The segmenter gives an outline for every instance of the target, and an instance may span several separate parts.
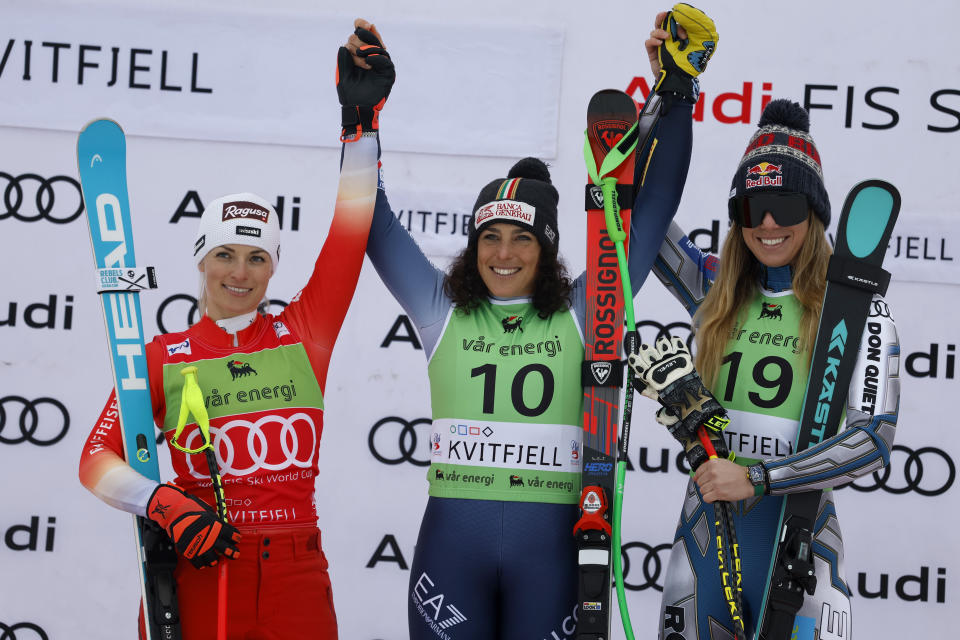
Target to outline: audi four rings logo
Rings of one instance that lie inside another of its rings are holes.
[[[666,558],[661,558],[661,551],[670,551],[672,544],[665,543],[652,546],[643,542],[636,541],[621,545],[621,550],[623,569],[623,581],[625,590],[639,591],[651,588],[662,593],[661,577],[666,566],[665,560],[669,558],[669,552]],[[629,578],[633,565],[631,560],[640,560],[639,553],[633,550],[640,549],[645,552],[638,566],[642,574],[643,581],[630,582]]]
[[[26,442],[39,446],[49,446],[55,444],[64,438],[69,428],[70,420],[66,407],[55,398],[43,397],[32,400],[18,396],[11,395],[0,398],[0,443],[13,445]],[[45,406],[50,408],[40,409]]]
[[[24,222],[35,222],[43,219],[56,224],[63,224],[71,222],[80,216],[84,208],[80,183],[70,176],[58,175],[48,179],[34,173],[26,173],[15,176],[0,170],[0,185],[4,180],[6,184],[3,190],[3,203],[6,211],[0,212],[0,220],[11,217]]]
[[[937,447],[927,446],[914,450],[903,445],[895,444],[892,448],[890,463],[881,470],[876,471],[870,476],[866,476],[846,485],[858,491],[867,492],[882,490],[892,494],[905,494],[912,491],[924,496],[935,496],[942,495],[951,488],[956,478],[956,467],[950,455]],[[905,454],[905,458],[895,454],[898,452]]]
[[[289,416],[271,415],[264,416],[253,422],[243,419],[233,419],[210,430],[222,475],[245,476],[262,470],[279,471],[295,467],[310,469],[317,447],[317,429],[311,417],[301,412]],[[193,466],[192,456],[187,456],[187,462],[192,476],[199,479],[209,478],[209,470],[202,468],[198,471]],[[184,447],[191,449],[199,447],[200,431],[195,428],[187,437]],[[301,438],[308,434],[310,438],[308,446],[301,445]],[[278,450],[271,450],[271,442],[278,442]],[[305,460],[299,460],[301,452]],[[279,428],[279,437],[275,434]]]
[[[422,467],[430,466],[429,445],[432,421],[428,418],[419,418],[411,421],[395,416],[388,416],[375,423],[371,429],[368,439],[369,448],[373,456],[380,462],[390,465],[396,465],[406,462]],[[419,437],[417,430],[418,426],[421,427]],[[423,444],[418,451],[418,442]]]
[[[636,326],[640,343],[653,345],[660,336],[677,336],[683,339],[688,349],[692,350],[693,335],[690,323],[679,321],[669,323],[665,325],[657,321],[649,320],[636,321]],[[645,328],[650,330],[644,332]]]
[[[26,622],[22,622],[11,625],[0,622],[0,640],[50,640],[45,631],[39,626],[33,623]],[[26,631],[29,633],[22,633]]]
[[[881,317],[892,318],[888,305],[884,301],[874,300],[869,313],[869,317]]]
[[[156,314],[157,329],[162,333],[168,333],[182,331],[193,325],[198,319],[197,298],[186,294],[176,294],[168,297],[158,306]],[[178,302],[174,308],[170,306]]]
[[[196,297],[183,293],[171,295],[164,299],[157,308],[156,321],[160,333],[169,333],[183,331],[194,324],[199,320]],[[285,308],[287,303],[277,299],[270,299],[269,313],[278,314]]]

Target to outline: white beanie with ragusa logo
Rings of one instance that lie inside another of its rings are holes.
[[[221,197],[208,204],[201,217],[194,248],[194,258],[198,265],[210,250],[222,245],[233,244],[249,245],[263,249],[270,255],[274,273],[279,265],[280,235],[279,221],[275,211],[268,201],[252,193],[238,193]]]

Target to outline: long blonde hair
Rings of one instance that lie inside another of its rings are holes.
[[[720,272],[694,317],[697,346],[696,367],[708,388],[714,384],[731,334],[746,307],[757,293],[762,266],[745,244],[741,225],[734,223],[729,229],[720,254]],[[800,348],[804,350],[809,362],[811,346],[815,340],[822,303],[829,257],[832,251],[827,241],[824,227],[817,215],[810,215],[808,227],[803,243],[793,263],[792,274],[792,286],[794,294],[802,309],[799,334],[801,339]]]

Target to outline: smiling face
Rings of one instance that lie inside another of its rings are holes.
[[[747,246],[756,258],[767,267],[777,267],[792,264],[800,250],[806,237],[809,224],[809,218],[798,224],[787,226],[781,226],[776,223],[771,213],[767,212],[764,216],[761,224],[752,228],[742,227],[743,238]]]
[[[494,223],[479,233],[477,248],[477,265],[480,275],[490,294],[495,297],[506,298],[529,296],[534,292],[535,283],[541,250],[539,242],[531,231],[510,223]]]
[[[264,297],[273,270],[269,254],[262,249],[247,245],[229,244],[216,247],[205,256],[198,266],[204,277],[206,301],[206,314],[215,320],[233,317],[255,310]]]

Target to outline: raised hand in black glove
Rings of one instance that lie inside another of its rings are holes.
[[[390,93],[395,77],[395,68],[375,26],[359,18],[355,23],[355,32],[338,51],[336,80],[337,92],[342,108],[342,142],[352,142],[358,140],[363,133],[376,132],[379,127],[379,114]]]
[[[149,499],[146,515],[163,527],[174,543],[177,551],[197,568],[216,565],[220,555],[232,558],[239,556],[238,543],[242,534],[233,526],[218,519],[217,514],[203,501],[172,484],[166,483],[159,485]]]
[[[665,407],[658,414],[657,420],[665,425],[673,436],[682,443],[698,442],[698,427],[704,426],[711,431],[719,431],[726,423],[726,411],[706,388],[694,367],[691,355],[683,341],[677,337],[660,337],[653,347],[645,344],[640,347],[639,353],[630,355],[628,362],[635,375],[647,387],[641,392],[649,397],[658,398]]]

